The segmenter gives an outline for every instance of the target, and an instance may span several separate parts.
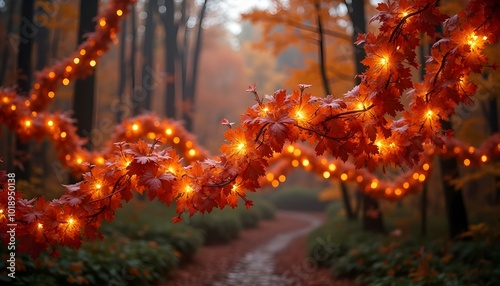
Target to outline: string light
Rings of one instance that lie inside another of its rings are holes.
[[[287,147],[287,150],[289,153],[293,153],[294,151],[294,146],[290,145]]]
[[[119,9],[119,10],[116,11],[116,15],[120,17],[121,16],[123,15],[123,11]]]
[[[79,53],[80,53],[80,55],[84,56],[86,54],[86,50],[85,49],[81,49]]]
[[[272,173],[267,173],[266,176],[267,180],[271,182],[274,180],[274,174]]]
[[[191,157],[195,156],[196,152],[194,149],[190,149],[188,153],[190,157],[191,155]]]
[[[300,156],[301,154],[301,150],[297,148],[297,149],[294,150],[293,153],[295,156]]]
[[[277,180],[273,180],[272,183],[271,183],[274,188],[277,188],[279,185],[279,181]]]
[[[375,180],[371,182],[370,186],[372,189],[376,189],[378,185],[378,181]]]
[[[132,125],[132,130],[134,131],[138,131],[139,129],[139,125],[135,123]]]
[[[331,175],[330,172],[326,171],[323,172],[323,177],[326,179],[328,179],[330,176]]]
[[[38,229],[43,229],[43,224],[42,223],[38,223],[37,226]]]
[[[469,159],[464,159],[464,161],[463,162],[466,167],[470,166],[471,162]]]
[[[336,165],[334,164],[330,164],[328,167],[331,172],[332,170],[332,172],[336,170]]]
[[[428,171],[430,167],[431,166],[427,163],[425,163],[426,164],[423,164],[422,168],[424,169],[422,170]]]
[[[280,183],[281,182],[282,183],[286,181],[286,176],[284,175],[280,175],[278,179]]]
[[[305,167],[309,166],[310,163],[308,159],[303,159],[302,161],[302,165]]]
[[[298,160],[294,159],[293,161],[292,159],[292,166],[294,167],[298,167],[300,164]]]
[[[348,175],[346,173],[342,173],[341,175],[341,179],[342,181],[346,181],[348,179]]]
[[[96,65],[96,61],[95,60],[91,60],[89,63],[89,64],[91,67],[95,67]]]
[[[106,26],[106,20],[105,19],[101,19],[99,22],[99,25],[102,27]]]
[[[165,131],[166,135],[172,135],[173,132],[171,128],[167,128]]]
[[[48,126],[51,127],[55,124],[54,123],[52,120],[49,120],[47,123]]]
[[[485,155],[482,155],[481,158],[481,160],[483,163],[487,161],[488,159],[489,158]]]
[[[73,60],[74,64],[79,64],[80,60],[78,57],[75,57]]]

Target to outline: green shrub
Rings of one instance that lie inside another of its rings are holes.
[[[240,216],[235,209],[232,214],[226,214],[219,210],[214,210],[209,214],[197,214],[189,219],[189,225],[202,231],[204,235],[204,240],[206,244],[214,244],[225,243],[237,237],[242,228],[242,222]]]
[[[113,237],[108,237],[103,241],[96,241],[84,244],[80,249],[61,249],[60,257],[54,258],[45,253],[34,262],[26,257],[19,257],[17,262],[24,265],[24,270],[16,272],[16,281],[8,281],[15,285],[65,285],[69,284],[92,285],[149,285],[165,279],[178,264],[178,259],[173,248],[169,245],[159,245],[155,242],[137,241]],[[6,276],[2,275],[1,281],[5,280]]]
[[[261,219],[266,220],[270,220],[275,218],[275,209],[274,205],[270,202],[266,200],[260,199],[256,200],[254,200],[254,204],[253,208],[257,210],[259,214]]]
[[[290,188],[276,191],[270,194],[269,198],[278,209],[291,210],[316,211],[324,211],[329,203],[325,201],[320,201],[318,198],[318,190],[305,189],[301,188]]]
[[[239,207],[233,211],[237,212],[241,220],[241,221],[243,228],[253,228],[257,227],[262,215],[260,211],[261,210],[254,206],[249,209],[247,209],[244,207]]]

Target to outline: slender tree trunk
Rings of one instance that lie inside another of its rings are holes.
[[[329,84],[329,80],[327,75],[326,62],[326,56],[324,36],[323,29],[323,25],[320,10],[320,3],[316,1],[314,5],[316,10],[317,22],[318,45],[318,55],[320,66],[320,71],[324,90],[327,96],[331,94]]]
[[[348,6],[348,12],[352,23],[353,29],[352,40],[353,38],[353,46],[356,74],[359,75],[363,73],[367,68],[360,62],[367,56],[362,46],[354,44],[359,33],[366,33],[366,24],[364,6],[364,1],[352,1]],[[385,228],[383,222],[382,213],[378,201],[372,198],[367,195],[363,194],[363,226],[364,230],[375,232],[385,232]],[[360,82],[360,78],[356,76],[355,83],[357,86]],[[372,215],[376,213],[378,215]]]
[[[199,62],[199,58],[201,53],[203,29],[202,26],[206,11],[208,0],[205,0],[202,5],[198,18],[196,39],[195,40],[193,52],[193,59],[191,69],[191,74],[189,83],[187,86],[188,89],[183,100],[184,105],[185,109],[183,113],[183,118],[185,122],[185,126],[187,130],[192,131],[193,127],[193,117],[195,110],[194,106],[195,102],[196,85],[197,81]]]
[[[24,0],[22,3],[20,31],[19,46],[18,50],[17,83],[18,94],[25,95],[29,92],[31,83],[32,71],[31,73],[32,56],[33,40],[37,32],[37,28],[33,25],[34,7],[34,0]],[[15,157],[18,164],[15,171],[16,173],[16,178],[22,180],[29,180],[31,173],[31,166],[29,158],[29,143],[24,143],[19,140],[16,140],[16,152]]]
[[[131,43],[131,48],[129,60],[130,70],[131,93],[132,97],[130,101],[132,103],[132,107],[131,111],[135,111],[135,104],[138,104],[135,100],[136,95],[136,71],[135,73],[136,67],[137,45],[137,30],[136,17],[137,19],[136,10],[136,5],[132,5],[131,17],[131,32],[132,36]]]
[[[61,32],[57,29],[53,32],[53,36],[51,46],[51,58],[58,58],[58,51],[60,38],[60,34]]]
[[[340,183],[341,190],[344,207],[346,214],[347,219],[350,220],[355,220],[357,219],[357,215],[353,210],[351,205],[350,196],[346,184],[342,183]]]
[[[166,100],[165,105],[166,116],[170,118],[176,118],[175,109],[176,80],[175,77],[176,72],[175,67],[175,62],[177,55],[177,26],[174,21],[175,4],[173,0],[166,0],[166,12],[162,20],[165,32],[165,68],[167,76],[166,87]]]
[[[4,84],[6,71],[7,69],[9,58],[10,50],[11,50],[9,46],[12,44],[9,38],[12,34],[15,8],[15,0],[10,0],[7,6],[9,10],[8,15],[6,29],[6,37],[5,41],[3,45],[3,51],[1,60],[0,73],[0,86]]]
[[[155,31],[155,27],[154,14],[157,7],[155,0],[149,0],[147,6],[147,17],[145,23],[145,29],[142,56],[143,59],[141,72],[142,76],[141,84],[142,88],[142,93],[140,97],[136,97],[136,102],[134,113],[136,115],[140,113],[144,110],[151,110],[152,97],[153,91],[156,85],[154,76],[153,59],[153,54],[154,52],[153,47]]]
[[[120,39],[119,58],[118,60],[119,72],[118,99],[121,106],[123,106],[125,99],[126,82],[127,78],[126,67],[126,49],[127,27],[127,21],[122,19],[122,27]],[[116,122],[119,123],[123,120],[123,111],[121,108],[116,111]]]
[[[82,79],[76,79],[75,84],[73,103],[74,117],[77,121],[78,130],[77,131],[80,136],[85,137],[90,137],[90,134],[93,127],[95,94],[95,70],[93,73]],[[95,27],[94,19],[97,15],[98,9],[98,0],[88,0],[84,1],[81,1],[80,6],[79,32],[78,39],[78,43],[82,43],[84,40],[84,35],[90,32],[93,32]],[[92,142],[88,142],[87,146],[90,150],[92,147]]]

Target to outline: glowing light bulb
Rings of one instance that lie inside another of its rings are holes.
[[[386,188],[385,192],[388,196],[389,195],[392,193],[392,189],[388,188]]]
[[[237,186],[236,184],[232,186],[232,190],[230,190],[234,193],[236,193],[238,190],[239,189],[238,184]]]
[[[400,196],[402,193],[402,191],[398,188],[395,190],[395,194],[398,196]]]
[[[471,162],[469,159],[465,159],[463,162],[466,167],[470,166]]]
[[[17,109],[16,105],[12,104],[11,106],[11,110],[14,111]]]
[[[25,126],[29,128],[30,126],[31,128],[31,124],[32,124],[30,120],[26,120],[25,122]]]
[[[292,166],[294,167],[298,167],[300,165],[299,161],[294,159],[292,162]]]
[[[49,120],[47,123],[48,126],[51,127],[55,124],[54,123],[52,120]]]
[[[373,189],[377,188],[378,184],[379,183],[375,180],[371,182],[370,187]]]
[[[72,67],[70,66],[66,66],[65,70],[67,71],[65,72],[69,72],[68,73],[72,71]]]
[[[186,147],[187,148],[191,148],[193,146],[193,142],[192,141],[188,141],[185,143]]]
[[[486,162],[488,159],[489,158],[485,155],[483,155],[482,154],[481,159],[482,162]]]
[[[271,183],[274,188],[277,188],[279,185],[279,181],[277,180],[273,180],[272,183]]]
[[[99,24],[101,27],[102,27],[106,26],[106,20],[104,19],[100,19]]]
[[[293,153],[295,148],[293,147],[295,146],[290,145],[287,147],[287,151],[290,153]]]
[[[2,210],[4,209],[0,209],[0,214],[3,214],[4,211]]]
[[[79,52],[81,56],[82,54],[82,56],[86,54],[86,50],[85,49],[81,49]]]
[[[404,182],[403,187],[404,189],[408,189],[410,185],[409,184],[408,182]]]
[[[281,181],[282,183],[286,181],[286,176],[284,175],[280,175],[278,179],[280,183]]]
[[[76,160],[78,164],[81,164],[83,162],[82,158],[77,158],[77,160]]]
[[[408,16],[408,12],[404,11],[402,14],[403,18],[404,17]]]
[[[62,82],[64,86],[65,84],[65,86],[69,85],[70,81],[68,78],[64,78]]]
[[[348,175],[346,173],[342,173],[341,175],[341,179],[342,181],[346,181],[348,179]]]
[[[468,149],[468,152],[471,154],[473,154],[475,150],[476,149],[472,146],[471,145]]]
[[[379,63],[383,66],[387,66],[389,62],[389,58],[386,56],[382,56],[379,61]]]
[[[357,176],[356,180],[359,184],[360,183],[363,181],[363,178],[360,174],[359,176]]]
[[[245,147],[245,143],[239,143],[236,148],[237,150],[241,152],[242,151],[244,151],[246,146]]]
[[[422,169],[426,171],[429,170],[430,166],[428,163],[424,163],[426,164],[423,164],[422,168],[424,168]]]
[[[49,91],[47,95],[48,95],[49,98],[54,98],[55,97],[55,93],[53,91]]]
[[[66,132],[61,132],[60,135],[61,138],[66,138],[67,134]]]
[[[54,71],[50,71],[52,72],[49,72],[48,77],[49,75],[49,78],[53,79],[51,78],[55,78],[56,75]]]
[[[329,168],[329,170],[333,172],[334,171],[336,170],[336,165],[334,164],[330,164],[328,168]]]
[[[116,11],[116,15],[118,16],[122,16],[123,15],[123,11],[119,9],[119,10]]]
[[[168,128],[165,130],[165,133],[168,135],[172,135],[173,132],[172,129]]]
[[[178,137],[174,137],[173,142],[176,144],[180,143],[180,138]]]
[[[89,63],[89,64],[91,67],[95,67],[96,65],[96,61],[95,60],[91,60]]]
[[[80,60],[78,57],[75,57],[73,60],[74,64],[79,64]]]
[[[309,165],[310,163],[308,159],[303,159],[302,164],[304,167],[310,166]]]
[[[99,157],[96,159],[96,163],[100,165],[103,164],[104,164],[104,158],[103,157]]]
[[[139,129],[139,125],[135,123],[132,125],[132,130],[134,131],[138,131]]]
[[[301,154],[301,150],[299,149],[295,149],[293,153],[295,156],[300,156]]]
[[[412,179],[418,180],[420,174],[416,172],[415,172],[412,177],[414,178]]]
[[[364,104],[360,102],[357,104],[357,109],[360,110],[365,110],[366,108]]]
[[[190,149],[188,153],[190,156],[195,156],[196,152],[194,149]]]
[[[330,176],[331,175],[330,172],[326,171],[324,172],[323,173],[323,177],[326,179],[328,179]]]
[[[42,229],[43,228],[43,224],[42,223],[38,223],[37,227],[38,229]]]
[[[423,174],[420,174],[418,179],[420,182],[424,182],[426,178],[427,177]]]
[[[266,175],[266,179],[271,182],[272,181],[274,180],[274,174],[272,173],[267,173]]]
[[[3,97],[2,98],[2,102],[4,103],[8,103],[9,102],[9,98],[5,96]]]

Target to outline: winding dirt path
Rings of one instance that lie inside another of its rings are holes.
[[[227,244],[203,247],[191,262],[185,264],[175,271],[168,281],[159,286],[234,286],[245,286],[250,285],[255,286],[268,285],[273,286],[304,285],[302,280],[297,280],[297,272],[293,269],[285,269],[289,266],[301,266],[305,257],[305,238],[308,232],[321,224],[323,215],[279,211],[273,221],[261,221],[257,228],[243,230],[239,238]],[[308,281],[316,273],[317,269],[312,272],[308,272]],[[330,276],[328,272],[322,272],[322,276]],[[289,253],[289,259],[286,258]],[[350,286],[354,284],[345,284]]]

